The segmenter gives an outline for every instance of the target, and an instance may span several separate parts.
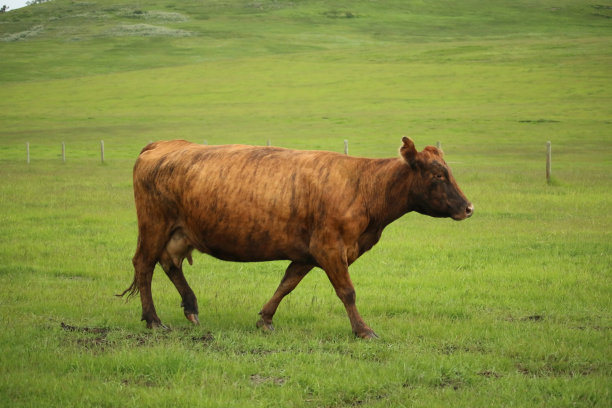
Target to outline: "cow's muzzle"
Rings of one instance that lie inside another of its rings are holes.
[[[463,211],[458,213],[451,217],[455,220],[463,220],[468,218],[472,216],[474,211],[474,207],[472,203],[468,203],[466,207],[465,207]]]

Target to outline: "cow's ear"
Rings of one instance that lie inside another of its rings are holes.
[[[400,148],[400,153],[407,162],[411,164],[415,162],[417,155],[417,151],[414,143],[411,138],[403,136],[402,140],[403,144]]]

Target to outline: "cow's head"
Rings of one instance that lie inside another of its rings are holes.
[[[464,220],[473,214],[474,208],[461,191],[444,159],[441,151],[433,146],[428,146],[421,152],[417,152],[413,141],[407,137],[402,137],[403,144],[400,150],[401,155],[414,171],[416,177],[413,191],[415,195],[414,211],[434,217],[450,217],[456,220]]]

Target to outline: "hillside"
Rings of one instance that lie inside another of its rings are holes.
[[[610,37],[612,6],[574,1],[511,2],[499,1],[434,1],[336,2],[314,1],[285,2],[275,1],[151,1],[143,2],[55,0],[44,4],[28,7],[0,15],[0,50],[3,57],[0,66],[0,82],[85,76],[95,74],[264,56],[300,57],[310,60],[375,61],[384,58],[386,62],[460,59],[505,61],[537,57],[538,51],[554,38],[562,47],[558,52],[571,53],[577,39]],[[530,40],[526,46],[517,47],[517,42]],[[467,46],[475,40],[479,46]]]
[[[319,1],[153,1],[141,2],[56,0],[0,15],[0,108],[5,114],[0,136],[5,142],[22,144],[25,136],[34,143],[68,140],[78,143],[116,136],[126,145],[137,134],[137,147],[152,139],[181,137],[216,143],[233,140],[257,144],[269,138],[285,146],[287,132],[310,139],[303,144],[291,142],[296,147],[334,148],[326,142],[328,136],[353,139],[359,153],[361,138],[366,135],[428,134],[429,144],[441,137],[449,144],[459,129],[474,128],[473,135],[502,131],[496,141],[504,144],[506,129],[517,143],[532,142],[521,135],[525,123],[536,122],[551,127],[563,117],[591,121],[609,115],[609,68],[612,64],[610,5],[568,1],[515,2],[445,1],[331,2]],[[372,153],[382,155],[397,144],[395,139]]]

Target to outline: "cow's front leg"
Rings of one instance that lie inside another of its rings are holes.
[[[337,295],[343,303],[347,312],[351,325],[353,333],[357,336],[365,339],[376,338],[379,336],[364,322],[357,309],[356,304],[356,293],[347,270],[343,272],[338,273],[334,272],[326,272],[335,290]]]
[[[318,256],[317,260],[326,273],[334,288],[337,295],[343,303],[345,307],[352,327],[353,333],[357,336],[365,339],[376,338],[378,337],[374,331],[364,322],[357,309],[356,304],[356,293],[348,272],[348,263],[346,257],[346,252],[343,250],[334,250],[330,248]]]
[[[282,299],[294,289],[308,272],[314,267],[313,265],[301,264],[294,262],[292,262],[288,267],[280,284],[272,297],[263,307],[259,314],[261,317],[257,323],[257,326],[265,331],[269,331],[273,330],[272,319]]]

